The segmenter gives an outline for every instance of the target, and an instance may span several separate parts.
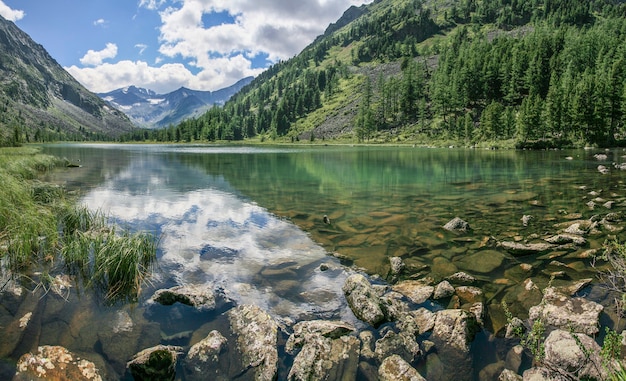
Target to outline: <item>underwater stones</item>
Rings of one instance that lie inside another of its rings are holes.
[[[471,304],[482,301],[483,293],[481,289],[477,287],[469,286],[460,286],[455,289],[456,296],[457,295],[462,303],[467,303]]]
[[[164,305],[171,305],[177,302],[197,308],[199,310],[213,310],[216,306],[215,296],[211,288],[205,285],[181,285],[166,289],[161,289],[156,291],[152,298],[154,301]]]
[[[587,279],[582,279],[575,282],[571,284],[565,286],[557,287],[557,291],[563,294],[570,296],[572,296],[579,292],[582,289],[590,284],[594,280],[591,278],[585,278]]]
[[[498,381],[523,381],[523,377],[518,374],[515,372],[509,369],[504,369],[498,378]]]
[[[435,322],[431,339],[439,346],[441,344],[448,346],[466,353],[469,352],[471,342],[473,341],[475,335],[479,329],[475,316],[470,312],[458,309],[437,311],[435,318]]]
[[[529,225],[530,221],[533,217],[532,215],[523,215],[521,219],[522,223],[523,226],[526,227]]]
[[[134,355],[132,359],[126,364],[135,380],[139,381],[160,380],[173,380],[175,376],[175,371],[178,355],[182,353],[183,347],[159,345],[145,349]]]
[[[578,297],[572,298],[559,292],[553,287],[549,287],[544,290],[544,295],[540,304],[530,308],[529,313],[529,320],[534,321],[541,319],[545,324],[560,328],[570,328],[575,332],[584,333],[588,335],[593,335],[599,332],[599,317],[604,307],[597,303]]]
[[[458,267],[471,273],[490,273],[502,265],[505,257],[501,252],[494,250],[484,250],[463,257],[463,258],[455,263]]]
[[[450,282],[455,283],[455,284],[470,285],[476,282],[476,278],[464,272],[457,272],[445,278]]]
[[[391,269],[391,274],[394,275],[398,275],[405,269],[405,265],[401,258],[399,257],[391,257],[389,258]]]
[[[191,347],[185,359],[185,365],[184,369],[186,374],[185,380],[203,380],[210,379],[215,380],[224,379],[228,379],[228,370],[224,365],[226,364],[220,364],[220,355],[226,351],[227,340],[219,331],[213,330],[203,339]]]
[[[587,240],[579,235],[562,233],[564,234],[559,234],[546,238],[545,241],[552,244],[562,245],[572,243],[581,246],[586,244]]]
[[[260,381],[270,381],[276,378],[278,362],[277,340],[278,332],[278,326],[274,319],[266,312],[256,306],[248,305],[242,305],[229,310],[227,314],[230,324],[231,330],[237,337],[237,347],[242,356],[243,365],[244,369],[251,368],[255,368],[255,380]]]
[[[542,254],[553,249],[555,246],[551,244],[547,243],[531,243],[527,244],[515,242],[506,241],[498,242],[498,246],[506,250],[511,254],[515,256],[520,256]]]
[[[428,300],[432,296],[434,289],[434,287],[421,280],[409,280],[398,283],[391,288],[397,292],[405,296],[415,304],[421,304]]]
[[[380,365],[378,373],[380,381],[426,381],[417,371],[417,370],[399,356],[397,355],[393,355],[384,359],[381,365]]]
[[[17,364],[17,371],[13,379],[15,381],[46,380],[82,380],[101,381],[102,378],[99,371],[93,363],[85,359],[81,359],[65,348],[60,346],[38,346],[36,354],[28,353],[21,356]]]
[[[356,317],[361,320],[373,326],[377,326],[384,321],[386,317],[381,306],[382,302],[374,289],[368,280],[362,274],[353,274],[346,279],[342,288],[348,304]]]
[[[444,229],[449,231],[456,232],[465,232],[470,229],[470,224],[458,217],[455,217],[443,226]]]

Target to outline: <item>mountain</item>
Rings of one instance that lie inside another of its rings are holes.
[[[175,91],[165,94],[157,94],[153,91],[132,86],[98,94],[103,99],[108,102],[111,106],[123,111],[136,125],[146,128],[161,128],[173,124],[177,124],[186,119],[199,116],[215,105],[222,105],[233,95],[252,81],[253,77],[247,77],[226,88],[215,91],[200,91],[192,90],[182,87]]]
[[[81,85],[52,58],[43,47],[35,42],[14,24],[0,16],[0,143],[19,143],[14,141],[40,141],[44,140],[114,138],[135,128],[129,119],[121,112],[111,107]]]
[[[281,142],[326,139],[342,142],[407,143],[448,146],[524,147],[609,146],[626,142],[626,0],[590,0],[581,2],[569,0],[377,0],[363,6],[349,8],[340,19],[295,57],[278,63],[267,69],[221,107],[211,109],[201,117],[186,121],[170,129],[147,136],[158,141],[232,140],[255,139]],[[124,139],[144,139],[145,133],[126,135]]]

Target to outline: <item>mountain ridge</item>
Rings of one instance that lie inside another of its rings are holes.
[[[112,108],[78,82],[50,56],[46,50],[12,22],[0,17],[0,142],[13,144],[30,141],[59,140],[83,140],[109,138],[114,138],[135,128],[128,118],[118,110]]]
[[[199,116],[215,105],[223,105],[233,95],[252,81],[254,77],[246,77],[227,87],[213,91],[206,91],[194,90],[184,87],[165,94],[158,94],[152,90],[134,86],[130,86],[103,93],[96,94],[112,106],[122,111],[137,125],[144,128],[155,129],[166,127],[172,124],[176,124],[186,119]]]

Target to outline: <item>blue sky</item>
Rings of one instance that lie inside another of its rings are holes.
[[[337,20],[349,6],[372,2],[369,0],[88,0],[0,0],[0,15],[12,21],[39,43],[67,70],[86,87],[95,92],[104,92],[131,85],[147,88],[164,94],[182,86],[199,90],[216,90],[230,85],[244,77],[258,74],[274,62],[294,56],[324,31],[328,24]]]

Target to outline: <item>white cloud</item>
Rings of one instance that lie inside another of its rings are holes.
[[[112,43],[107,43],[105,48],[99,51],[89,50],[80,60],[81,64],[86,65],[93,66],[97,66],[102,64],[105,59],[109,59],[117,57],[118,48],[116,44]]]
[[[25,16],[25,12],[22,10],[16,10],[12,9],[8,6],[2,1],[0,0],[0,15],[6,19],[13,22],[20,20]]]
[[[114,44],[107,44],[107,48],[98,52],[90,50],[80,61],[83,65],[90,65],[96,67],[82,68],[72,66],[66,69],[85,86],[94,92],[106,92],[117,88],[134,85],[165,93],[183,86],[199,90],[216,90],[230,85],[243,77],[258,74],[265,68],[252,68],[251,58],[259,54],[266,54],[271,62],[289,58],[297,54],[317,36],[323,32],[329,23],[335,22],[349,6],[367,3],[373,0],[264,0],[172,0],[171,5],[165,8],[166,0],[139,0],[139,6],[159,13],[161,20],[158,52],[163,56],[155,57],[154,66],[150,66],[146,62],[125,60],[113,64],[103,63],[104,59],[116,57],[118,47]],[[213,26],[204,26],[202,17],[215,12],[226,12],[233,16],[234,22]],[[178,60],[185,59],[187,64],[160,64],[165,61]],[[136,44],[140,55],[144,50],[146,45]]]
[[[242,56],[237,56],[232,58],[220,58],[212,61],[212,67],[195,74],[180,63],[162,65],[158,67],[154,67],[143,61],[134,61],[124,60],[113,64],[106,63],[90,68],[80,68],[74,65],[65,68],[69,73],[90,90],[99,93],[107,92],[116,89],[132,85],[150,89],[160,93],[166,93],[177,89],[183,86],[188,88],[202,90],[223,88],[231,85],[243,77],[257,75],[264,69],[251,69],[251,63]]]
[[[94,21],[93,24],[95,26],[107,26],[105,25],[109,23],[104,19],[100,18],[100,19]]]
[[[139,55],[142,55],[147,48],[149,46],[145,44],[135,44],[135,48],[139,49]]]

